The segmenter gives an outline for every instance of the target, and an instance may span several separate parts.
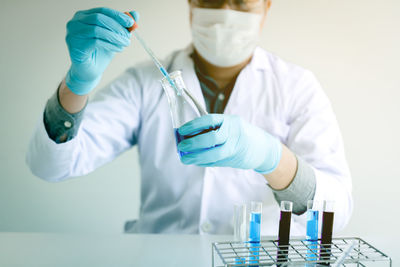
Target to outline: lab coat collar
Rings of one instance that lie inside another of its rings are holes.
[[[203,94],[201,89],[200,84],[195,73],[194,64],[193,60],[191,56],[194,50],[193,44],[189,44],[181,53],[177,53],[173,60],[172,68],[168,71],[181,70],[182,72],[183,79],[188,89],[191,93],[200,103],[206,110],[206,106]],[[249,70],[258,71],[267,71],[271,68],[267,53],[261,48],[257,47],[254,52],[251,60],[249,64],[245,67],[243,71],[248,72]],[[232,100],[229,100],[225,109],[225,112],[230,110]],[[239,94],[246,94],[242,97],[238,97],[243,100],[248,97],[246,92],[242,92]],[[232,94],[230,98],[235,97],[237,93],[234,87]]]
[[[249,64],[252,69],[256,70],[269,71],[271,68],[270,62],[267,54],[266,51],[259,47],[256,47],[255,52],[254,50],[253,56]]]

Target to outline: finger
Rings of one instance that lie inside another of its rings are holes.
[[[206,129],[214,128],[222,124],[224,116],[223,114],[209,114],[200,117],[188,122],[179,128],[178,130],[180,135],[188,135],[196,133]]]
[[[124,47],[119,46],[114,44],[100,39],[96,39],[93,45],[95,47],[101,48],[108,51],[113,52],[122,52],[124,48]]]
[[[178,145],[178,149],[181,151],[186,152],[192,152],[203,149],[215,147],[215,146],[224,144],[227,141],[228,135],[226,128],[223,123],[222,126],[219,128],[206,133],[200,134],[196,136],[186,139],[182,140]]]
[[[216,162],[226,158],[229,156],[229,152],[226,146],[225,145],[221,145],[216,147],[205,150],[182,155],[181,158],[181,162],[185,164],[193,164],[197,165],[208,164]]]
[[[114,19],[125,28],[131,27],[134,23],[134,21],[131,17],[127,15],[122,12],[108,8],[104,7],[98,7],[100,8],[95,8],[87,10],[81,11],[82,13],[87,14],[100,13],[108,16]]]
[[[112,18],[100,13],[96,13],[92,14],[84,14],[80,15],[77,17],[77,21],[82,22],[82,23],[94,26],[98,26],[107,29],[124,36],[130,38],[131,36],[128,30]]]
[[[118,46],[123,47],[129,46],[130,42],[130,38],[121,35],[101,27],[89,25],[79,22],[75,22],[76,24],[80,24],[79,27],[74,27],[74,30],[69,31],[66,38],[70,37],[84,39],[100,39],[104,41]]]
[[[76,47],[88,47],[89,49],[93,49],[97,48],[106,50],[112,52],[121,52],[123,49],[123,47],[108,42],[103,40],[94,38],[88,39],[74,38],[76,37],[67,37],[67,39],[68,43],[74,42],[72,43],[74,43]],[[80,59],[82,61],[86,60],[87,54],[83,52],[80,49],[78,50],[81,56]],[[68,38],[70,39],[69,41]]]
[[[139,12],[135,11],[131,11],[129,12],[133,17],[135,22],[138,22],[140,18],[140,16]]]
[[[227,167],[232,166],[232,157],[229,157],[215,162],[211,162],[206,164],[198,164],[198,166],[203,167]]]

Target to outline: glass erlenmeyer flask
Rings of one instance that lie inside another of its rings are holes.
[[[207,112],[194,97],[191,93],[187,90],[183,80],[181,71],[175,71],[169,74],[172,81],[175,87],[173,87],[168,79],[164,77],[161,81],[162,86],[167,96],[171,114],[173,127],[175,132],[176,144],[185,139],[193,137],[197,135],[211,131],[219,128],[219,126],[207,129],[187,135],[183,136],[178,133],[178,128],[187,122],[192,120],[198,117],[209,114]],[[180,156],[181,156],[187,153],[177,150]]]

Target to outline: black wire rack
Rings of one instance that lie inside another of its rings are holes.
[[[212,244],[212,259],[213,267],[232,266],[311,266],[336,266],[338,260],[341,256],[343,260],[339,266],[392,266],[392,262],[391,258],[382,252],[360,238],[354,237],[348,238],[333,238],[332,244],[320,244],[321,240],[315,241],[308,241],[300,239],[291,239],[289,245],[283,246],[279,246],[277,240],[263,240],[259,243],[239,242],[218,242]],[[348,255],[343,259],[343,252],[347,249]]]

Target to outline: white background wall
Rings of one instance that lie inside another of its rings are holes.
[[[141,13],[140,30],[143,36],[159,56],[163,57],[173,50],[187,45],[191,40],[188,19],[188,5],[186,0],[146,1],[131,0],[97,1],[91,0],[47,1],[2,0],[0,4],[0,166],[0,231],[121,233],[124,221],[137,217],[139,204],[139,169],[136,149],[129,151],[113,162],[84,177],[57,184],[46,183],[34,177],[23,161],[29,138],[37,121],[41,116],[46,99],[51,95],[68,69],[69,61],[65,40],[65,24],[77,10],[100,6],[107,6],[120,10],[136,9]],[[272,6],[262,38],[261,46],[292,62],[310,69],[316,74],[332,102],[344,137],[348,161],[353,175],[355,208],[351,222],[341,235],[366,237],[372,239],[380,235],[400,239],[397,227],[399,217],[400,172],[399,168],[400,130],[399,122],[400,78],[399,68],[400,56],[400,0],[272,0]],[[102,81],[103,85],[115,77],[129,66],[148,58],[134,39],[133,45],[117,56],[107,70]],[[390,248],[387,252],[393,256],[397,248]]]

